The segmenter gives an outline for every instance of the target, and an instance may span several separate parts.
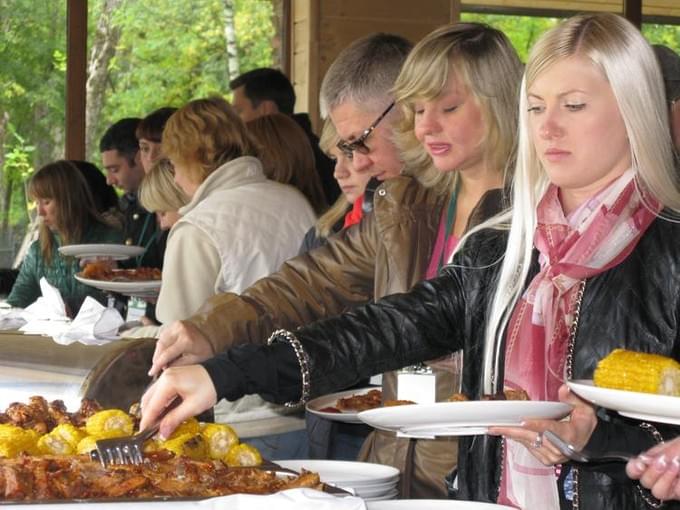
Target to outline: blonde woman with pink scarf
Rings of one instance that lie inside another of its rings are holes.
[[[518,156],[513,192],[514,209],[479,226],[461,240],[453,260],[439,277],[420,284],[407,294],[394,295],[341,316],[295,330],[273,332],[268,346],[243,345],[224,352],[196,367],[169,368],[143,398],[143,425],[153,422],[165,404],[178,394],[185,400],[161,421],[161,431],[169,432],[179,420],[212,406],[218,398],[236,399],[245,393],[260,393],[273,401],[295,404],[350,385],[363,377],[464,349],[463,391],[473,400],[512,387],[525,389],[532,400],[562,401],[574,406],[566,420],[527,420],[519,427],[490,428],[487,435],[461,437],[457,472],[450,477],[450,496],[461,499],[496,502],[524,509],[631,510],[659,506],[653,495],[626,476],[624,463],[571,464],[542,434],[550,429],[576,446],[601,451],[615,449],[638,453],[680,432],[680,428],[626,418],[588,404],[566,390],[565,380],[591,377],[598,360],[617,347],[678,357],[680,353],[680,226],[672,215],[680,211],[680,192],[674,171],[661,74],[651,48],[634,26],[614,14],[595,14],[572,17],[542,36],[530,54],[521,90]],[[200,391],[177,384],[189,372]]]

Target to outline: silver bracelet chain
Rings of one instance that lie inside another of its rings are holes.
[[[300,366],[301,374],[301,383],[302,387],[300,400],[296,402],[285,402],[285,406],[291,408],[299,407],[305,404],[309,400],[310,394],[310,381],[309,358],[301,343],[293,333],[283,329],[273,331],[266,343],[269,345],[279,341],[284,341],[290,345],[293,349]]]

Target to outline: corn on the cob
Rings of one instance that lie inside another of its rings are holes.
[[[190,434],[195,435],[200,433],[201,429],[200,424],[196,418],[189,418],[180,424],[173,432],[168,439],[168,440],[176,438],[185,434]]]
[[[221,459],[225,457],[233,446],[239,444],[239,439],[233,428],[224,424],[209,423],[203,426],[201,433],[206,442],[208,450],[209,457],[213,459]]]
[[[70,455],[76,452],[77,446],[84,436],[81,430],[70,424],[60,424],[49,433],[42,436],[38,441],[38,447],[41,453],[59,455]]]
[[[196,434],[186,433],[174,438],[159,442],[159,447],[170,451],[179,456],[185,456],[196,460],[206,458],[207,454],[207,449],[206,442],[200,434]]]
[[[0,457],[13,458],[23,452],[32,455],[38,454],[37,443],[39,436],[33,429],[25,429],[11,425],[0,425]]]
[[[106,437],[116,437],[132,435],[134,426],[133,420],[128,414],[121,410],[117,409],[110,409],[97,412],[88,418],[85,427],[88,435],[95,436],[99,438]]]
[[[680,396],[680,363],[671,358],[655,354],[650,354],[630,351],[622,349],[615,349],[606,357],[601,360],[595,370],[593,379],[596,386],[631,391],[669,395]]]
[[[230,449],[224,460],[228,466],[256,466],[262,464],[262,458],[260,452],[253,446],[242,442],[241,444],[235,445]]]
[[[96,449],[96,442],[98,438],[91,436],[86,436],[76,445],[76,454],[87,454]]]

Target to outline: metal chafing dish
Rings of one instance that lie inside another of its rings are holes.
[[[95,399],[105,408],[115,407],[127,410],[132,403],[137,401],[150,380],[147,372],[151,365],[155,339],[138,339],[122,340],[98,346],[90,346],[76,343],[66,346],[55,343],[51,338],[10,332],[0,332],[0,412],[13,402],[27,402],[30,396],[41,395],[49,401],[57,399],[63,400],[70,412],[77,410],[83,398]]]

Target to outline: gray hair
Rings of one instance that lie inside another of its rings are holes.
[[[410,42],[401,36],[384,33],[377,33],[357,40],[341,52],[328,69],[322,82],[320,94],[320,111],[323,118],[328,117],[330,110],[347,101],[363,105],[368,103],[382,109],[391,99],[391,89],[412,46]]]

